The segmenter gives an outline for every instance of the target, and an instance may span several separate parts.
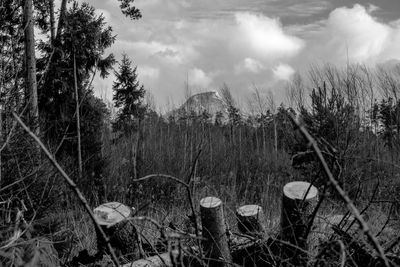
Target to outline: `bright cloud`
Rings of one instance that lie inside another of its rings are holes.
[[[275,77],[279,80],[289,80],[295,72],[295,70],[290,66],[286,64],[279,64],[279,65],[273,68],[273,73]]]
[[[117,35],[117,41],[110,50],[119,58],[122,52],[126,52],[138,67],[139,79],[154,96],[157,103],[163,105],[167,99],[183,99],[183,84],[187,77],[194,93],[198,90],[215,90],[225,82],[229,85],[236,96],[246,96],[250,94],[253,84],[264,90],[274,88],[278,104],[284,97],[280,87],[297,71],[306,73],[310,64],[324,62],[339,64],[346,64],[347,58],[352,62],[360,62],[374,64],[393,59],[400,59],[400,11],[388,18],[384,17],[387,12],[393,12],[385,1],[370,0],[374,4],[348,6],[360,1],[349,0],[346,7],[340,7],[337,0],[281,0],[277,1],[241,0],[136,0],[135,4],[142,10],[143,18],[137,21],[132,21],[122,16],[116,0],[99,1],[87,0],[103,13]],[[95,79],[95,87],[100,88],[109,87],[112,82]]]
[[[201,89],[205,89],[211,84],[212,80],[213,79],[202,70],[197,68],[193,68],[188,72],[188,76],[189,84],[194,86],[197,87],[201,87]]]
[[[238,25],[238,38],[246,44],[246,45],[260,56],[267,57],[273,57],[292,56],[299,52],[303,45],[302,39],[289,35],[284,32],[283,28],[278,19],[273,19],[262,15],[258,15],[250,13],[237,13],[235,17]]]
[[[345,62],[348,58],[351,62],[374,63],[381,62],[393,58],[400,59],[400,53],[397,48],[398,41],[400,41],[400,27],[382,22],[372,16],[371,12],[376,11],[378,7],[372,6],[367,7],[357,4],[351,8],[343,7],[333,10],[330,14],[324,25],[314,37],[309,40],[310,46],[307,52],[313,54],[323,60],[335,63]]]
[[[258,73],[264,70],[265,70],[265,66],[260,62],[252,58],[245,58],[240,64],[236,65],[235,70],[236,73],[250,72],[254,73]]]

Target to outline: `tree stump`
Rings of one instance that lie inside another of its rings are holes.
[[[205,239],[203,242],[203,248],[205,252],[206,259],[206,263],[210,266],[228,266],[231,261],[231,256],[228,244],[228,238],[226,234],[226,229],[222,201],[215,197],[207,197],[200,200],[200,205],[202,228],[202,234]]]
[[[284,256],[291,258],[291,263],[301,266],[305,264],[307,260],[306,249],[307,251],[307,230],[315,208],[318,201],[318,189],[307,182],[296,181],[286,184],[283,189],[281,220],[281,232],[280,230],[281,239],[291,244],[291,246],[286,246],[284,252]]]
[[[130,219],[132,215],[133,209],[117,202],[110,202],[101,205],[94,209],[94,214],[98,223],[109,238],[111,246],[112,246],[119,257],[123,256],[125,260],[129,261],[134,260],[139,258],[141,249],[140,244],[140,240],[135,226]],[[105,241],[96,229],[98,253],[103,253],[107,251]]]
[[[265,231],[263,224],[263,214],[262,209],[260,206],[256,205],[246,205],[239,207],[236,211],[236,215],[238,222],[238,227],[239,231],[245,234],[258,236],[262,235]]]

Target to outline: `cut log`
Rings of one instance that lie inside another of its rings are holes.
[[[112,246],[118,256],[124,256],[125,259],[130,261],[138,259],[140,256],[141,249],[140,244],[140,240],[135,226],[130,218],[131,218],[134,209],[117,202],[110,202],[101,205],[93,210],[96,220],[109,238],[111,246]],[[98,252],[103,254],[106,250],[106,243],[96,229]]]
[[[236,214],[238,222],[238,227],[239,231],[245,234],[252,235],[262,235],[265,231],[263,224],[264,218],[263,214],[262,209],[260,206],[256,205],[247,205],[239,207],[236,211]]]
[[[306,261],[306,256],[304,252],[307,248],[307,229],[318,201],[318,189],[307,182],[296,181],[286,184],[283,189],[281,220],[281,228],[280,235],[282,240],[292,244],[286,248],[284,252],[285,256],[293,258],[292,264],[301,265]]]
[[[207,265],[212,266],[226,266],[230,265],[231,261],[231,255],[229,249],[228,242],[228,238],[226,234],[226,229],[222,201],[215,197],[207,197],[200,200],[200,205],[202,228],[202,234],[205,239],[203,242],[203,248],[205,252],[206,260]]]

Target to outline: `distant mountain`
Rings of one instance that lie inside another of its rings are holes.
[[[176,119],[185,115],[186,114],[194,113],[200,115],[206,111],[211,116],[214,121],[216,115],[220,112],[223,121],[225,121],[228,117],[227,107],[225,103],[221,97],[218,92],[212,91],[196,94],[188,98],[183,105],[176,109],[170,112],[166,115],[168,118],[172,116]]]

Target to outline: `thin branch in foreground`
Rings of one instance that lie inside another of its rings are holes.
[[[384,262],[385,266],[389,267],[390,265],[384,250],[376,238],[372,233],[368,225],[364,220],[361,215],[359,211],[355,206],[352,201],[347,194],[341,187],[338,182],[334,177],[329,168],[322,154],[322,153],[313,137],[309,133],[306,129],[293,115],[288,113],[289,117],[298,128],[307,141],[310,143],[318,158],[322,166],[324,171],[328,178],[330,183],[338,193],[347,206],[349,211],[351,212],[359,224],[362,230],[374,248],[378,253],[380,257]]]
[[[79,189],[76,184],[65,172],[52,155],[36,135],[25,125],[17,114],[13,112],[12,114],[16,120],[21,126],[34,140],[40,147],[45,154],[53,165],[59,172],[77,196],[92,220],[96,229],[100,232],[101,236],[105,241],[107,246],[108,252],[109,252],[113,262],[114,262],[115,266],[119,266],[119,262],[117,257],[113,249],[110,244],[109,239],[106,235],[103,230],[97,222],[93,213],[87,201]]]

